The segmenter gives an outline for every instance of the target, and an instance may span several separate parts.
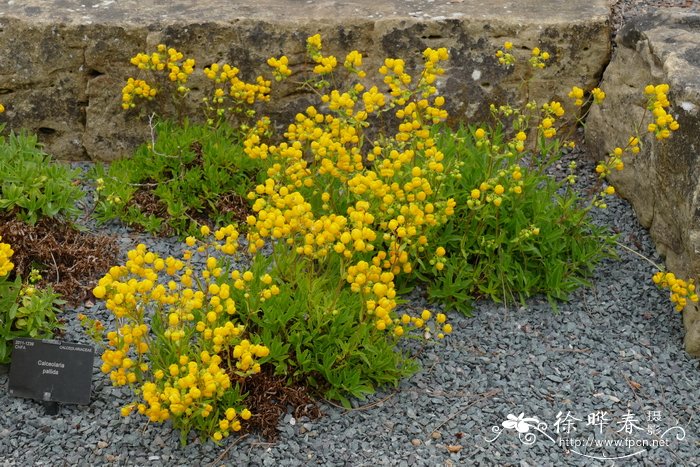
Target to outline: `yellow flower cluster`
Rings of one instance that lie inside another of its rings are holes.
[[[122,108],[125,110],[135,107],[136,103],[134,102],[135,98],[140,98],[148,100],[152,100],[157,94],[157,89],[152,87],[145,81],[141,79],[135,79],[130,77],[122,90]]]
[[[595,87],[591,92],[592,97],[593,95],[594,103],[598,104],[602,103],[606,96],[605,92],[604,92],[599,88]]]
[[[247,219],[249,252],[255,253],[265,244],[265,239],[282,240],[301,256],[316,260],[338,254],[347,266],[346,281],[365,301],[368,316],[372,316],[378,329],[389,329],[395,324],[392,312],[395,306],[394,275],[412,272],[414,259],[428,250],[428,232],[444,223],[454,212],[455,202],[451,200],[437,202],[438,194],[434,188],[444,172],[443,156],[430,134],[430,126],[447,118],[443,96],[436,96],[435,78],[445,72],[439,63],[448,58],[447,49],[427,49],[424,53],[425,64],[418,80],[407,73],[403,59],[386,59],[379,71],[391,91],[387,97],[374,86],[367,90],[362,83],[356,83],[347,93],[333,89],[322,96],[324,110],[311,106],[297,116],[284,134],[285,140],[276,145],[266,144],[258,134],[250,135],[244,143],[244,150],[249,157],[267,161],[267,179],[250,193],[254,214]],[[392,109],[399,123],[394,137],[371,143],[366,150],[364,129],[370,125],[372,118]],[[321,36],[313,36],[307,40],[307,50],[316,63],[320,63]],[[345,66],[355,71],[362,63],[360,54],[353,50],[346,58]],[[316,74],[325,75],[325,70],[315,69]]]
[[[236,293],[244,301],[254,275],[249,271],[227,271],[228,263],[225,257],[207,256],[204,269],[197,276],[191,262],[193,252],[183,252],[184,261],[173,257],[162,258],[141,244],[127,253],[127,260],[123,266],[113,266],[93,290],[94,297],[103,300],[116,319],[115,329],[106,334],[107,344],[102,356],[102,371],[109,374],[114,386],[135,385],[142,401],[136,401],[123,409],[121,413],[128,415],[135,408],[155,423],[170,419],[188,431],[193,421],[204,420],[204,427],[218,423],[218,430],[209,434],[217,440],[241,428],[237,413],[221,406],[220,400],[228,398],[232,376],[245,377],[262,371],[259,359],[269,356],[269,348],[245,338],[245,327],[235,321],[237,310]],[[203,253],[214,251],[228,255],[235,254],[238,249],[238,233],[232,225],[213,231],[203,225],[201,232],[203,236],[214,236],[206,241],[188,237],[185,243]],[[260,279],[265,286],[260,293],[262,297],[275,295],[280,291],[267,274]],[[219,421],[209,423],[212,416]]]
[[[546,138],[553,138],[556,134],[557,130],[554,126],[555,120],[553,117],[548,116],[543,118],[538,126],[538,128],[542,135]]]
[[[228,64],[220,65],[215,63],[204,69],[205,76],[217,84],[224,84],[229,87],[226,89],[219,88],[215,89],[214,102],[219,104],[223,103],[223,98],[226,93],[237,104],[244,104],[251,105],[257,102],[264,102],[269,101],[271,88],[270,89],[271,82],[265,79],[261,76],[257,77],[255,83],[249,83],[242,80],[238,77],[240,70]]]
[[[633,154],[639,153],[640,149],[639,143],[640,143],[638,138],[634,136],[630,136],[627,145],[624,147],[615,147],[612,152],[609,153],[606,161],[600,162],[597,165],[595,169],[601,179],[610,174],[612,169],[619,171],[624,170],[624,162],[622,158],[626,152]]]
[[[531,52],[531,56],[529,60],[530,65],[534,68],[538,69],[542,69],[546,66],[546,62],[550,59],[550,54],[545,51],[541,51],[538,47],[534,47]]]
[[[515,59],[511,52],[513,46],[512,42],[507,41],[504,44],[503,48],[498,50],[495,54],[500,64],[505,66],[509,66],[515,64]]]
[[[344,64],[345,68],[352,73],[356,73],[359,78],[364,78],[367,74],[359,68],[362,66],[362,54],[357,51],[358,50],[354,50],[347,54]]]
[[[226,437],[233,431],[234,432],[240,431],[241,425],[239,418],[243,420],[249,420],[253,414],[248,409],[244,409],[239,413],[233,408],[229,408],[224,412],[224,416],[217,423],[218,430],[214,432],[212,438],[217,442]]]
[[[169,48],[164,44],[159,44],[153,54],[139,53],[130,59],[130,63],[141,70],[157,73],[167,73],[167,79],[177,86],[177,91],[181,94],[185,94],[190,90],[186,86],[190,76],[194,73],[195,60],[190,58],[185,59],[183,53],[173,48]],[[157,95],[158,89],[144,80],[130,77],[126,85],[122,90],[122,108],[126,110],[135,107],[134,97],[138,97],[150,100]]]
[[[574,85],[571,90],[568,94],[568,97],[574,100],[574,105],[578,107],[583,106],[584,102],[584,90]],[[601,104],[606,97],[605,92],[597,87],[591,90],[590,94],[593,98],[593,102],[597,104]]]
[[[176,363],[170,364],[166,370],[156,370],[153,381],[146,381],[141,387],[141,395],[144,402],[136,404],[139,413],[148,417],[151,422],[161,422],[173,417],[186,416],[196,414],[205,419],[220,408],[213,405],[217,399],[223,398],[225,393],[231,386],[231,381],[225,370],[221,367],[222,359],[217,355],[211,356],[204,350],[200,361],[192,361],[185,355],[181,355]]]
[[[273,69],[273,73],[275,77],[276,81],[280,81],[285,78],[291,75],[292,73],[291,69],[288,68],[288,58],[285,56],[281,56],[279,59],[272,57],[267,60],[267,64]]]
[[[644,92],[648,96],[647,110],[651,111],[654,118],[654,122],[649,124],[647,128],[649,132],[654,133],[657,140],[661,140],[669,138],[672,131],[677,131],[680,127],[678,123],[671,114],[667,113],[666,109],[670,107],[667,95],[669,88],[669,84],[660,84],[655,86],[650,84],[645,87]]]
[[[0,242],[0,277],[6,276],[11,272],[15,265],[10,261],[10,259],[14,253],[9,244]],[[0,241],[2,238],[0,235]]]
[[[583,89],[576,86],[573,86],[571,90],[568,94],[568,97],[574,100],[575,107],[576,106],[580,107],[583,105],[584,101],[584,91]]]
[[[403,314],[397,321],[404,325],[411,325],[418,329],[424,329],[430,332],[428,324],[433,317],[431,312],[428,310],[423,310],[420,317],[412,317],[407,314]],[[446,322],[446,315],[442,313],[438,313],[434,318],[435,324],[433,330],[437,335],[437,339],[442,339],[448,334],[452,334],[452,325]],[[394,329],[394,334],[403,335],[403,327],[397,325]]]
[[[307,53],[316,64],[313,70],[317,75],[326,75],[334,71],[338,63],[336,57],[331,55],[325,56],[321,53],[322,47],[322,42],[320,34],[313,35],[307,39]]]
[[[670,300],[675,306],[676,311],[683,311],[689,300],[697,303],[698,301],[695,284],[693,278],[687,281],[676,277],[673,273],[659,271],[654,275],[652,279],[655,284],[670,291]]]
[[[169,48],[164,44],[157,45],[157,51],[151,54],[140,53],[130,59],[132,64],[143,70],[167,71],[169,80],[183,86],[187,83],[189,76],[194,72],[195,60],[190,58],[184,60],[184,54],[173,48]]]

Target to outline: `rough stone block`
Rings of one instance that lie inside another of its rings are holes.
[[[420,65],[422,50],[427,47],[449,47],[452,61],[439,87],[447,97],[452,120],[485,119],[489,103],[514,103],[526,98],[521,74],[499,67],[493,54],[507,39],[517,45],[517,53],[526,58],[535,45],[551,52],[554,64],[535,76],[527,92],[536,100],[563,99],[572,85],[591,87],[597,83],[610,56],[610,9],[609,0],[570,0],[555,7],[540,0],[495,0],[486,4],[480,0],[385,0],[379,3],[362,0],[355,2],[283,0],[212,0],[167,2],[72,0],[26,0],[0,3],[0,90],[7,112],[1,117],[11,129],[27,128],[38,132],[48,151],[63,159],[111,160],[125,156],[148,135],[146,127],[120,110],[120,90],[127,77],[135,72],[128,59],[140,51],[150,51],[161,41],[196,59],[199,67],[224,61],[240,68],[245,78],[270,70],[265,63],[268,56],[288,55],[292,66],[304,60],[305,38],[320,32],[324,38],[324,51],[342,57],[353,48],[366,54],[366,70],[375,70],[386,56],[406,59],[409,67]],[[283,122],[310,102],[311,95],[287,84],[274,92],[271,116]]]
[[[607,151],[626,142],[632,127],[639,123],[644,113],[643,87],[647,84],[669,83],[670,89],[669,98],[673,107],[673,114],[681,128],[668,140],[659,143],[649,133],[644,142],[644,148],[640,153],[625,161],[625,170],[611,174],[611,180],[619,193],[630,201],[643,225],[649,229],[660,253],[665,257],[668,269],[680,276],[699,279],[700,273],[700,51],[700,15],[674,10],[667,10],[656,14],[640,17],[628,23],[618,34],[616,52],[605,72],[601,86],[607,93],[608,97],[602,106],[593,108],[587,121],[586,136],[591,152],[600,161]],[[686,332],[685,349],[694,356],[700,356],[700,310],[697,305],[688,305],[683,315]]]

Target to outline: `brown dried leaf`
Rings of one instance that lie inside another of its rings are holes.
[[[114,264],[118,255],[117,241],[111,236],[90,234],[76,230],[69,224],[55,219],[45,218],[40,220],[33,226],[24,223],[15,218],[12,213],[1,213],[0,218],[0,235],[5,243],[9,243],[15,252],[12,259],[15,266],[15,273],[27,278],[32,268],[39,269],[43,277],[40,285],[51,284],[56,292],[60,293],[65,300],[72,304],[78,303],[89,297],[89,292],[94,286],[98,278]]]

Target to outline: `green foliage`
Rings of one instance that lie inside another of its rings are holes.
[[[81,189],[72,182],[78,177],[77,171],[72,170],[64,165],[53,162],[50,157],[42,151],[38,145],[36,136],[24,132],[19,134],[11,134],[6,138],[0,135],[0,211],[14,212],[19,219],[31,225],[35,224],[40,217],[74,219],[81,211],[75,204],[84,196]]]
[[[23,285],[19,276],[12,280],[8,280],[4,277],[0,277],[0,364],[10,363],[13,339],[25,337],[36,338],[52,338],[59,327],[59,322],[57,316],[59,306],[65,303],[51,287],[37,288],[31,285]]]
[[[589,215],[592,206],[572,189],[573,174],[559,182],[546,172],[561,159],[562,151],[555,142],[540,141],[543,150],[539,153],[514,151],[505,140],[502,126],[497,126],[476,137],[477,128],[439,131],[439,145],[445,156],[445,163],[451,173],[445,180],[445,196],[453,196],[457,203],[454,215],[435,241],[446,250],[442,274],[431,274],[427,267],[422,270],[423,278],[430,278],[429,295],[450,307],[468,314],[471,297],[487,297],[496,301],[522,300],[535,294],[545,294],[556,307],[556,300],[564,300],[574,290],[584,284],[600,260],[613,255],[614,237],[607,228],[594,225]]]
[[[278,245],[270,259],[257,254],[251,269],[254,278],[262,277],[270,269],[280,276],[280,293],[269,298],[247,300],[245,309],[239,309],[240,317],[248,330],[258,335],[271,350],[270,360],[275,366],[277,374],[286,375],[290,380],[298,381],[318,390],[328,399],[341,401],[345,406],[350,407],[349,397],[363,398],[382,385],[397,385],[403,377],[413,374],[418,368],[417,363],[395,348],[399,338],[378,329],[368,317],[360,297],[342,284],[346,281],[337,273],[340,269],[340,260],[336,257],[324,263],[317,263],[299,258],[282,245]],[[250,297],[260,297],[263,284],[253,278],[249,293]]]
[[[99,198],[95,213],[96,219],[103,222],[117,218],[130,225],[140,227],[151,233],[183,236],[197,232],[202,224],[225,225],[238,222],[244,217],[247,206],[244,198],[257,175],[257,164],[243,154],[236,130],[224,124],[214,128],[204,125],[186,123],[182,126],[168,122],[161,122],[153,129],[158,134],[151,143],[142,145],[132,157],[115,161],[108,168],[98,167],[94,173],[97,183]]]

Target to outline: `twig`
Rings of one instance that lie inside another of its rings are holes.
[[[51,256],[56,272],[56,281],[57,283],[60,282],[60,276],[59,269],[56,262],[55,258],[52,252],[50,252]]]
[[[210,465],[211,466],[212,466],[216,465],[219,461],[223,460],[225,455],[228,453],[231,448],[241,442],[241,441],[249,436],[248,434],[244,434],[244,435],[239,436],[236,440],[230,443],[229,444],[226,448]]]
[[[646,261],[652,265],[657,269],[662,272],[665,269],[661,266],[660,266],[642,254],[634,250],[619,242],[615,242],[617,246],[621,247],[631,253],[637,256]]]
[[[343,409],[349,412],[352,411],[356,411],[367,410],[372,408],[388,400],[394,396],[396,393],[395,391],[384,398],[374,402],[369,403],[365,405],[353,408],[347,408],[337,404],[327,399],[322,399],[328,404],[337,408]]]
[[[633,385],[631,380],[621,371],[622,372],[620,372],[625,380],[632,391],[636,399],[639,399],[639,397],[637,393],[638,388],[637,388]],[[640,383],[635,383],[638,384]]]
[[[155,125],[153,124],[153,120],[155,117],[155,113],[153,113],[149,116],[148,123],[150,131],[151,143],[151,151],[157,156],[175,159],[179,159],[179,156],[175,156],[169,155],[156,151],[156,146]]]
[[[502,392],[502,390],[498,389],[494,389],[484,393],[480,394],[479,397],[449,417],[436,427],[429,433],[433,433],[437,431],[450,421],[460,414],[465,411],[469,408],[482,400],[492,397]]]

